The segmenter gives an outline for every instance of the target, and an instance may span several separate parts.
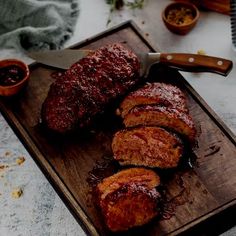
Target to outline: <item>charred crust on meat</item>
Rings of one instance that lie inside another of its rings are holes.
[[[161,106],[154,104],[152,105],[140,105],[133,108],[124,118],[123,122],[126,127],[133,127],[141,125],[146,126],[157,126],[167,128],[176,132],[187,138],[191,142],[189,143],[194,143],[196,135],[196,129],[192,117],[187,113],[182,111],[177,108]]]
[[[60,133],[64,133],[79,127],[83,127],[89,125],[97,114],[102,113],[109,102],[124,94],[133,86],[137,83],[139,76],[140,63],[137,57],[132,51],[117,43],[99,48],[95,52],[90,54],[76,63],[72,65],[70,69],[66,71],[64,75],[51,84],[48,95],[43,104],[41,114],[43,123],[50,129]]]
[[[124,231],[134,227],[143,225],[151,221],[155,217],[161,214],[162,197],[157,188],[160,183],[158,175],[154,171],[141,168],[132,168],[123,170],[111,176],[106,178],[98,185],[96,190],[98,198],[98,203],[108,229],[114,232]]]
[[[185,112],[189,112],[188,111],[185,94],[176,86],[169,84],[156,82],[154,83],[148,83],[144,86],[132,92],[122,101],[118,110],[120,112],[116,115],[120,115],[123,119],[128,113],[131,109],[139,105],[149,105],[153,104],[160,105],[168,107],[172,107],[177,108]]]

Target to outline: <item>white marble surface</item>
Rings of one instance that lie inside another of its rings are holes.
[[[0,132],[1,136],[0,141],[0,165],[8,165],[9,167],[1,171],[0,172],[0,236],[27,236],[33,235],[37,236],[58,235],[62,236],[67,235],[84,235],[82,231],[68,210],[64,205],[49,183],[45,178],[32,159],[9,127],[4,119],[0,116]],[[23,194],[20,198],[16,199],[11,196],[12,191],[16,188],[19,188],[23,190]],[[25,157],[25,162],[20,165],[16,164],[16,160],[21,157]]]
[[[0,236],[16,236],[20,235],[25,236],[31,235],[38,236],[57,235],[82,236],[84,234],[80,227],[36,165],[32,159],[6,122],[0,113],[0,165],[6,164],[10,167],[0,171]],[[224,57],[233,60],[235,65],[236,59],[236,53],[234,54],[231,48],[230,21],[229,17],[221,14],[210,12],[201,12],[201,17],[196,27],[187,36],[180,36],[170,33],[165,27],[161,19],[161,10],[171,1],[163,0],[147,0],[147,3],[143,10],[138,10],[134,12],[130,10],[123,10],[112,15],[112,21],[108,27],[115,25],[125,20],[133,19],[146,34],[147,32],[150,40],[163,51],[196,53],[199,49],[203,49],[207,54]],[[183,73],[184,76],[196,90],[222,119],[231,130],[236,134],[236,66],[227,78],[222,77],[218,75],[207,73],[196,74],[192,73]],[[102,31],[107,28],[106,24],[109,13],[109,7],[104,0],[80,0],[80,14],[74,35],[67,43],[68,46]],[[23,191],[23,195],[17,199],[11,198],[11,191],[16,187],[20,187]],[[15,164],[16,159],[23,156],[25,157],[25,162],[21,165]],[[223,235],[236,235],[236,229],[233,228]]]

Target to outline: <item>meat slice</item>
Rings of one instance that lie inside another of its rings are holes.
[[[185,94],[177,87],[173,85],[164,83],[160,83],[156,82],[158,83],[149,83],[147,84],[143,87],[133,92],[132,92],[127,96],[125,98],[120,105],[119,109],[118,109],[117,113],[121,115],[123,119],[131,109],[138,105],[146,105],[155,104],[164,106],[177,108],[186,112],[188,112],[188,111]]]
[[[136,127],[138,128],[127,129],[119,131],[115,134],[112,143],[112,148],[114,156],[114,159],[118,161],[122,165],[131,165],[152,167],[165,168],[172,168],[177,167],[181,157],[182,157],[184,148],[181,139],[174,134],[169,132],[162,128],[158,127]]]
[[[77,127],[83,127],[90,123],[93,117],[97,114],[103,112],[107,104],[119,96],[124,94],[137,82],[139,75],[140,64],[136,55],[121,44],[113,44],[102,47],[90,54],[76,63],[50,86],[49,93],[42,106],[42,120],[45,125],[52,130],[62,133],[75,129]]]
[[[151,105],[145,105],[143,106],[138,106],[132,109],[125,117],[123,121],[126,127],[143,126],[158,126],[167,128],[176,132],[182,135],[190,141],[190,143],[194,143],[196,135],[196,131],[192,117],[188,114],[178,109],[163,106]]]
[[[123,170],[111,176],[106,178],[97,186],[98,200],[99,205],[106,224],[109,230],[116,232],[119,231],[124,231],[136,226],[140,226],[147,223],[160,213],[161,201],[161,194],[155,189],[160,183],[160,178],[154,171],[142,168],[131,168],[129,169]]]

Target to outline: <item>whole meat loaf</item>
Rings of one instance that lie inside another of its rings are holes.
[[[124,94],[135,84],[139,77],[140,64],[136,55],[131,51],[127,49],[122,45],[117,43],[117,44],[108,45],[100,48],[94,52],[92,52],[87,56],[71,66],[71,68],[65,72],[63,76],[57,79],[51,86],[47,96],[42,106],[42,122],[50,129],[57,132],[64,133],[72,130],[78,127],[83,127],[91,122],[92,118],[97,114],[103,112],[105,107],[110,101],[119,96]]]
[[[97,190],[98,204],[102,212],[106,224],[109,230],[116,232],[119,231],[124,231],[134,227],[143,225],[147,223],[157,216],[161,214],[161,194],[155,188],[160,185],[160,178],[154,171],[142,168],[131,168],[129,169],[123,170],[109,177],[105,178],[102,182],[98,184],[96,190]]]

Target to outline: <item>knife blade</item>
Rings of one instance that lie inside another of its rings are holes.
[[[52,50],[46,51],[32,52],[28,52],[27,55],[29,57],[36,61],[37,62],[46,65],[62,69],[69,69],[71,65],[78,61],[89,54],[92,50],[79,50],[69,49],[66,49],[62,50]]]
[[[157,52],[153,53],[140,53],[136,53],[140,60],[141,64],[141,76],[147,77],[150,67],[154,64],[161,63],[179,70],[191,72],[207,72],[216,73],[225,76],[231,71],[233,65],[232,61],[223,58],[203,55],[196,54],[182,53],[161,53]],[[69,69],[71,65],[78,61],[87,55],[94,50],[84,50],[66,49],[64,50],[53,50],[41,52],[31,52],[27,54],[30,57],[40,63],[54,67],[64,69]]]

